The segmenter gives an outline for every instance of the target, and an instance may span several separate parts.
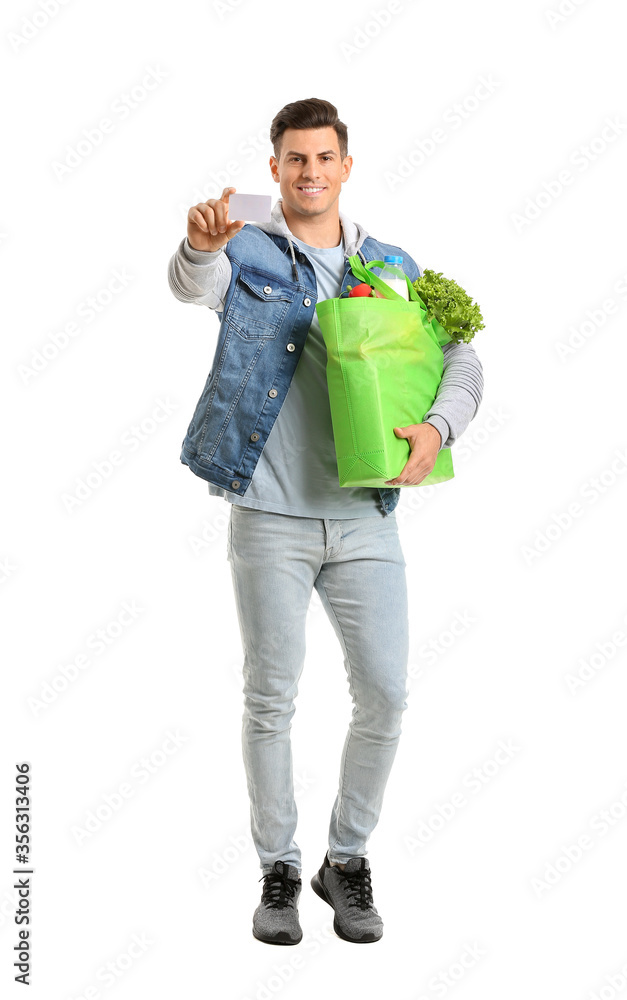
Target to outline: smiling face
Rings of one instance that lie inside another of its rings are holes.
[[[337,215],[337,202],[343,182],[348,179],[352,165],[352,156],[341,159],[337,134],[333,127],[313,129],[286,129],[282,136],[278,162],[274,156],[270,158],[270,167],[275,182],[279,183],[284,205],[295,214],[310,218],[333,211]]]

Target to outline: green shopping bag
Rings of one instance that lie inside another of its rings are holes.
[[[370,269],[385,266],[383,261],[370,261],[365,267],[357,254],[348,258],[354,277],[375,286],[386,298],[354,297],[326,299],[316,304],[316,310],[327,351],[327,380],[340,486],[383,486],[401,472],[411,453],[409,442],[396,436],[393,427],[421,423],[433,403],[443,372],[442,345],[452,339],[436,319],[428,321],[426,307],[405,275],[411,300],[407,302]],[[446,447],[439,452],[433,471],[418,486],[438,484],[454,477],[451,450]]]

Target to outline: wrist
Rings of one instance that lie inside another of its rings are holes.
[[[444,440],[442,433],[438,427],[433,423],[429,421],[424,421],[422,425],[432,428],[434,432],[434,440],[437,440],[438,446],[438,451],[441,450]]]
[[[196,263],[208,263],[217,258],[222,253],[223,247],[213,251],[207,250],[199,250],[192,246],[187,236],[183,242],[183,249],[184,253],[191,262]]]

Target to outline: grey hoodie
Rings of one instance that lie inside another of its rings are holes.
[[[476,414],[482,398],[484,382],[482,365],[472,345],[450,343],[443,346],[443,376],[431,410],[426,414],[423,421],[433,424],[441,434],[441,447],[451,447],[462,434]],[[176,298],[183,302],[206,306],[216,311],[221,318],[232,274],[231,264],[224,247],[214,252],[193,249],[185,237],[170,260],[168,270],[169,287]],[[294,276],[297,281],[297,269],[292,239],[282,210],[282,198],[274,205],[269,223],[255,223],[263,232],[278,234],[287,238],[291,253]],[[366,261],[359,248],[369,234],[359,223],[355,223],[339,210],[339,217],[345,240],[345,257],[358,253]]]

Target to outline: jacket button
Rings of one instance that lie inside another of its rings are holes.
[[[292,343],[288,343],[287,346],[287,350],[293,352],[295,349],[295,345]]]
[[[307,307],[310,306],[311,302],[311,300],[307,297],[303,300],[303,304]]]
[[[250,440],[254,442],[256,442],[258,439],[259,441],[259,434],[257,433],[252,433],[250,436]]]
[[[236,480],[234,480],[231,485],[233,489],[237,489],[241,486],[240,481]]]
[[[264,293],[269,294],[273,291],[272,290],[271,286],[267,285],[263,288]]]
[[[269,396],[273,398],[277,396],[277,394],[278,394],[276,389],[271,389],[268,393]]]

